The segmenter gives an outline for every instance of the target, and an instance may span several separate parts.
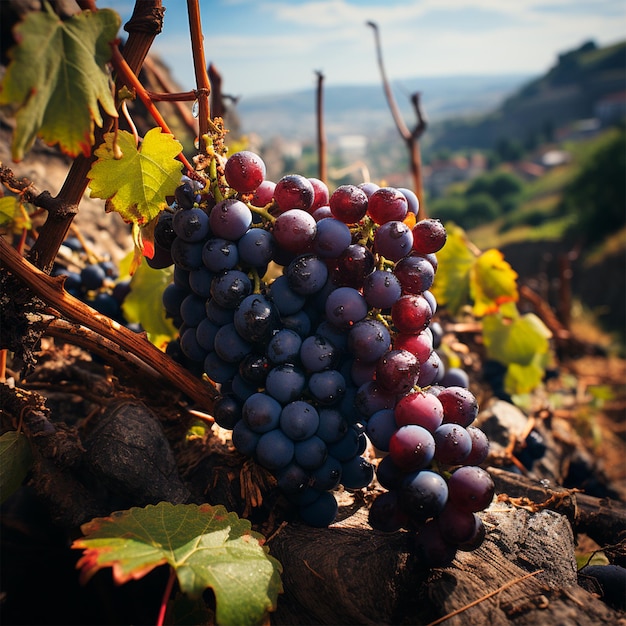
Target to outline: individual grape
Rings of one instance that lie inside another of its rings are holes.
[[[229,270],[235,268],[239,262],[239,252],[236,244],[225,239],[219,238],[211,238],[205,242],[202,251],[202,260],[205,267],[212,272],[216,273],[225,270]]]
[[[425,290],[421,293],[427,300],[430,306],[433,316],[437,310],[437,302],[435,297],[433,293],[429,290]],[[433,322],[433,324],[438,324],[438,322]],[[442,333],[443,335],[443,328]]]
[[[207,318],[219,327],[234,321],[234,308],[226,308],[218,304],[215,299],[209,298],[206,302],[205,310]]]
[[[151,257],[146,255],[144,257],[148,266],[153,269],[163,269],[172,266],[174,262],[171,253],[171,248],[165,248],[155,242],[153,254]]]
[[[346,333],[331,324],[327,320],[323,320],[317,327],[315,330],[315,334],[325,338],[333,344],[341,354],[345,353],[348,348],[348,341]]]
[[[477,466],[463,466],[458,468],[453,472],[448,481],[449,497],[452,504],[461,510],[471,512],[477,512],[486,509],[492,501],[495,491],[495,486],[491,477],[487,471]]]
[[[315,192],[312,183],[306,178],[297,174],[283,176],[276,184],[274,192],[274,199],[278,208],[281,213],[291,209],[299,209],[309,212],[312,206],[315,196]]]
[[[438,473],[428,470],[418,470],[408,474],[404,479],[400,491],[401,502],[405,511],[413,522],[422,523],[430,518],[438,516],[444,508],[448,500],[448,486],[445,479]]]
[[[407,200],[407,213],[413,213],[416,217],[419,212],[419,200],[416,194],[411,190],[407,188],[399,187],[398,190],[404,195]]]
[[[489,452],[489,441],[485,433],[480,429],[474,426],[470,425],[466,429],[470,435],[472,442],[472,448],[464,463],[468,465],[479,465],[487,459]]]
[[[314,199],[310,211],[313,212],[323,206],[327,206],[329,202],[329,190],[327,185],[320,179],[313,177],[309,177],[308,179],[314,190]]]
[[[261,157],[250,151],[244,150],[232,154],[226,161],[224,165],[224,175],[229,186],[233,189],[240,193],[250,193],[256,190],[266,177],[266,167],[264,162]]]
[[[477,532],[479,518],[475,513],[463,511],[455,507],[452,503],[448,502],[436,519],[439,528],[444,539],[449,543],[457,545],[470,541]]]
[[[280,427],[285,434],[291,439],[295,441],[302,441],[314,435],[319,425],[319,416],[315,408],[310,404],[302,400],[296,400],[285,405],[282,410],[280,417]]]
[[[451,565],[456,555],[457,550],[456,546],[447,542],[443,536],[437,524],[435,518],[427,522],[419,528],[414,540],[414,548],[417,558],[421,559],[431,567],[445,567]]]
[[[106,278],[106,271],[98,264],[91,264],[85,266],[80,273],[80,280],[83,288],[88,291],[94,291],[100,289],[103,285]]]
[[[412,334],[418,333],[428,326],[432,317],[432,313],[429,305],[427,301],[422,295],[409,294],[401,296],[391,308],[391,313],[392,321],[395,326],[400,332]]]
[[[362,489],[368,486],[372,481],[374,477],[374,467],[369,461],[358,455],[342,463],[342,472],[341,483],[345,489],[352,490]]]
[[[419,363],[416,356],[405,350],[397,350],[393,349],[382,356],[377,363],[376,372],[376,381],[387,391],[394,394],[402,394],[408,392],[415,385],[419,375]]]
[[[267,469],[274,472],[288,466],[294,457],[295,446],[293,441],[280,429],[275,429],[261,435],[258,441],[255,451],[255,457],[258,463]]]
[[[211,295],[216,304],[227,309],[235,309],[252,291],[252,283],[246,274],[239,270],[232,269],[217,273],[212,282],[211,289]]]
[[[458,424],[464,427],[469,426],[476,418],[478,414],[478,403],[473,393],[464,387],[453,386],[445,388],[439,393],[438,397],[442,404],[444,409],[444,423],[450,422]]]
[[[342,467],[340,462],[334,457],[329,454],[323,464],[318,468],[311,472],[311,484],[317,491],[330,491],[334,489],[340,484],[341,480]]]
[[[466,371],[460,368],[448,368],[440,381],[440,384],[445,387],[456,386],[468,388],[470,383],[469,377]]]
[[[289,281],[286,275],[279,275],[271,284],[268,291],[268,296],[273,302],[281,316],[294,314],[301,310],[306,301],[306,298],[289,287]]]
[[[212,351],[207,354],[203,364],[204,372],[213,382],[222,384],[230,381],[237,371],[237,366],[236,364],[224,361],[215,351]]]
[[[174,190],[174,196],[178,207],[183,210],[189,210],[194,206],[197,189],[195,183],[191,179],[183,177],[182,183]]]
[[[368,522],[373,529],[385,532],[394,532],[406,527],[409,521],[407,516],[400,506],[398,494],[396,491],[389,491],[379,494],[371,505],[368,514]]]
[[[413,424],[424,428],[433,433],[442,425],[444,412],[442,404],[435,395],[420,390],[411,392],[399,399],[394,408],[395,421],[397,426],[400,427]]]
[[[368,204],[368,198],[364,191],[355,185],[348,184],[339,186],[331,195],[329,201],[331,212],[334,218],[346,224],[353,224],[358,222],[366,215]]]
[[[314,435],[306,439],[297,441],[295,445],[295,461],[303,468],[307,470],[314,470],[322,466],[328,456],[328,452],[326,444],[322,439]]]
[[[292,462],[285,467],[277,471],[276,475],[278,488],[288,497],[295,497],[302,493],[307,487],[309,480],[309,474],[296,462]]]
[[[350,426],[345,435],[337,442],[328,445],[328,451],[331,456],[341,462],[347,461],[359,454],[360,442],[360,435],[354,426]]]
[[[393,460],[394,464],[405,471],[411,471],[420,470],[428,466],[434,457],[435,449],[435,442],[432,434],[423,427],[415,425],[407,425],[399,428],[390,439],[389,448],[389,453]]]
[[[205,213],[203,209],[197,207],[189,209],[176,211],[173,216],[172,221],[172,228],[177,237],[186,242],[194,243],[203,241],[209,235],[209,216]]]
[[[401,221],[390,220],[379,226],[374,237],[374,248],[378,254],[393,262],[398,261],[410,253],[412,248],[413,238],[411,230],[408,225]]]
[[[389,452],[389,444],[391,437],[395,432],[397,428],[393,409],[382,409],[373,414],[367,421],[366,430],[367,435],[373,445],[380,450],[385,452]]]
[[[262,208],[273,202],[273,198],[276,184],[272,181],[264,180],[260,184],[254,191],[250,203],[254,207]]]
[[[321,206],[313,211],[312,215],[317,222],[321,221],[322,219],[329,218],[335,219],[331,211],[330,206]]]
[[[254,343],[267,342],[277,328],[279,323],[279,316],[272,302],[262,295],[258,294],[251,294],[243,298],[235,311],[234,318],[234,325],[241,336]]]
[[[184,270],[190,271],[203,267],[202,256],[203,242],[190,243],[177,236],[172,244],[170,252],[174,264]]]
[[[302,340],[298,333],[289,329],[282,328],[275,333],[271,338],[267,346],[267,354],[272,363],[276,364],[280,364],[288,362],[294,362],[299,358],[300,348],[302,344]]]
[[[180,347],[185,356],[192,360],[192,361],[203,362],[207,354],[207,350],[198,344],[196,337],[196,328],[192,327],[188,327],[180,336]]]
[[[230,389],[237,399],[243,402],[249,398],[253,394],[258,392],[258,386],[253,384],[246,380],[238,373],[236,373],[231,382]]]
[[[235,242],[239,239],[246,233],[252,222],[252,214],[249,208],[242,201],[232,198],[228,198],[216,204],[211,211],[209,217],[210,227],[214,236],[226,239]]]
[[[272,260],[275,250],[276,243],[272,233],[262,228],[251,228],[237,241],[237,248],[240,260],[243,265],[248,265],[255,268],[263,268]]]
[[[288,281],[289,287],[298,294],[308,296],[321,290],[324,286],[328,277],[328,270],[326,264],[314,254],[305,254],[297,257],[289,264],[285,271]]]
[[[351,243],[352,238],[350,230],[346,224],[334,218],[330,217],[317,221],[317,225],[315,237],[313,244],[313,251],[322,258],[337,258]]]
[[[433,284],[435,273],[432,265],[422,256],[411,254],[399,260],[396,264],[394,269],[394,273],[400,282],[404,294],[418,294],[428,291]],[[428,297],[433,315],[434,313],[433,306]]]
[[[428,332],[429,328],[427,328],[416,334],[398,333],[394,339],[394,348],[407,350],[415,355],[420,363],[424,363],[430,356],[433,350],[432,338],[432,334]]]
[[[334,443],[340,440],[348,432],[348,423],[341,412],[335,408],[320,408],[318,413],[319,417],[319,423],[316,435],[327,444]]]
[[[383,488],[390,490],[397,490],[401,485],[405,475],[405,472],[396,465],[390,455],[386,455],[380,460],[376,469],[376,474],[378,481]]]
[[[359,189],[365,192],[365,193],[368,198],[376,191],[381,187],[375,183],[371,182],[365,182],[358,185]]]
[[[222,428],[232,431],[236,424],[242,417],[242,406],[240,401],[232,394],[225,394],[218,397],[215,402],[212,413],[216,423]]]
[[[333,343],[321,335],[312,335],[302,341],[300,351],[300,360],[304,368],[309,372],[318,372],[333,367],[338,358],[338,352]]]
[[[280,318],[281,323],[284,328],[293,330],[300,335],[303,340],[310,335],[312,326],[311,320],[308,314],[303,309],[294,314],[289,316],[284,316]]]
[[[232,442],[237,451],[241,454],[249,457],[253,456],[261,436],[260,434],[251,430],[243,419],[241,419],[234,425],[231,436]]]
[[[245,400],[242,407],[242,418],[250,430],[257,433],[265,433],[277,428],[280,422],[282,407],[278,401],[266,394],[261,392],[257,392]]]
[[[374,270],[375,264],[375,258],[371,251],[365,246],[361,244],[350,244],[338,257],[335,262],[335,268],[332,274],[334,283],[338,286],[346,286],[360,289],[363,285],[367,276]]]
[[[447,239],[447,233],[445,227],[439,219],[427,218],[417,222],[413,228],[413,249],[419,254],[437,253],[445,244]]]
[[[435,431],[434,436],[436,446],[435,455],[435,459],[440,462],[449,465],[457,465],[463,463],[469,454],[472,448],[472,440],[470,435],[466,429],[457,424],[449,423],[444,423]]]
[[[476,515],[474,517],[476,524],[476,529],[474,535],[468,540],[457,545],[458,551],[465,551],[469,552],[475,550],[481,546],[486,536],[486,528],[481,518]]]
[[[299,398],[306,385],[306,378],[303,372],[293,364],[286,363],[273,368],[268,374],[265,383],[267,393],[277,400],[282,404],[286,404]]]
[[[354,400],[355,406],[360,413],[367,418],[371,417],[377,410],[393,408],[396,402],[396,395],[387,391],[375,381],[369,381],[360,386],[357,391]]]
[[[202,267],[187,273],[187,288],[191,290],[195,294],[206,300],[211,295],[210,292],[212,282],[215,274],[207,269],[206,267]]]
[[[180,305],[180,314],[183,322],[189,326],[197,326],[205,317],[205,300],[195,294],[191,293],[184,298]]]
[[[300,507],[299,514],[302,520],[307,524],[314,527],[326,527],[333,522],[337,514],[338,508],[337,502],[332,493],[326,492],[322,492],[314,502]]]
[[[308,383],[308,388],[311,395],[315,401],[321,405],[326,406],[335,404],[342,398],[345,393],[346,387],[346,381],[342,374],[336,370],[330,369],[313,373],[310,377]]]
[[[118,319],[122,317],[122,312],[119,304],[115,298],[109,292],[99,292],[92,299],[86,300],[86,303],[100,313],[112,319]]]
[[[402,289],[399,280],[391,271],[383,270],[374,270],[365,279],[363,286],[363,294],[369,306],[373,308],[388,309],[395,303],[402,294]]]
[[[426,361],[420,364],[420,373],[418,378],[417,385],[421,387],[427,387],[438,383],[445,374],[445,367],[438,353],[434,350],[433,350]]]
[[[339,287],[330,293],[325,304],[325,310],[326,316],[329,322],[338,328],[347,330],[363,319],[367,314],[367,304],[364,298],[356,289],[349,287]]]
[[[268,374],[271,369],[271,365],[268,359],[265,355],[252,352],[244,357],[241,361],[239,365],[238,371],[241,377],[249,383],[259,386],[264,386]]]
[[[174,283],[170,283],[164,290],[162,296],[162,301],[167,317],[177,317],[179,314],[181,305],[184,299],[189,295],[189,291],[180,287]]]
[[[377,224],[381,225],[387,222],[392,221],[402,222],[406,217],[408,209],[408,203],[406,197],[397,189],[390,187],[381,187],[370,196],[368,202],[367,213],[372,220]]]
[[[312,247],[317,231],[317,223],[311,214],[301,209],[295,208],[282,212],[276,219],[273,226],[273,234],[276,241],[282,249],[292,253],[300,253]]]
[[[359,359],[353,359],[350,365],[348,380],[352,380],[353,384],[358,387],[370,381],[374,380],[376,372],[376,362],[364,362]]]
[[[252,351],[252,345],[241,336],[238,332],[234,324],[230,323],[220,327],[216,333],[214,341],[214,349],[220,358],[229,363],[238,363],[247,355]]]

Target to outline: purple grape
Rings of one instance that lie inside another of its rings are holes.
[[[376,374],[376,379],[381,386],[387,391],[394,394],[402,394],[410,391],[417,381],[419,374],[419,363],[416,357],[411,353],[405,350],[396,350],[394,349],[384,354],[377,363]]]
[[[405,219],[408,209],[408,203],[406,197],[397,189],[390,187],[382,187],[374,192],[369,198],[367,210],[367,213],[375,223],[381,225],[390,221],[396,221],[401,222]]]
[[[276,184],[274,191],[274,199],[278,208],[281,213],[291,209],[300,209],[308,212],[313,205],[315,193],[312,183],[306,177],[296,174],[283,176]]]
[[[273,227],[273,234],[275,239],[279,246],[288,251],[294,253],[305,251],[311,247],[316,236],[317,224],[311,214],[301,209],[295,208],[284,211],[277,217]]]
[[[229,186],[233,189],[240,193],[250,193],[256,190],[261,183],[265,179],[266,171],[266,166],[262,159],[256,154],[250,151],[245,150],[233,154],[228,158],[224,166],[224,175]]]
[[[411,230],[408,225],[401,221],[391,220],[380,225],[375,234],[374,241],[374,248],[377,253],[389,260],[394,262],[398,261],[410,253],[412,248],[413,238]]]
[[[433,285],[435,273],[433,267],[425,258],[418,255],[409,255],[399,260],[396,264],[394,272],[402,287],[403,293],[418,294],[425,292]],[[430,300],[432,294],[427,299],[433,310],[433,306]]]
[[[411,392],[399,399],[394,408],[395,420],[398,427],[409,425],[416,425],[424,428],[433,433],[440,427],[443,421],[443,406],[436,396],[420,390]]]
[[[391,271],[383,270],[374,270],[365,279],[363,286],[363,294],[369,306],[375,308],[386,309],[392,307],[402,294],[402,290],[399,279]]]
[[[448,486],[444,478],[436,472],[428,470],[419,470],[408,474],[404,479],[400,490],[401,502],[404,509],[413,522],[422,523],[430,518],[438,516],[444,508],[448,500]]]
[[[353,224],[358,222],[366,215],[368,204],[368,198],[365,192],[355,185],[342,185],[335,190],[330,197],[329,204],[332,214],[338,220],[347,224]]]
[[[209,217],[210,227],[214,235],[234,242],[241,238],[246,232],[252,223],[252,214],[249,208],[242,201],[230,198],[218,203],[211,211]]]
[[[339,287],[330,293],[325,304],[325,310],[326,316],[329,322],[338,328],[347,330],[363,319],[367,314],[367,304],[364,298],[356,289],[349,287]]]
[[[200,208],[195,207],[187,210],[179,210],[174,213],[172,220],[172,226],[173,230],[177,236],[186,242],[193,243],[201,241],[207,237],[209,233],[209,216]]]
[[[495,491],[495,486],[491,477],[487,471],[477,466],[462,466],[454,471],[448,481],[449,496],[452,503],[461,510],[471,512],[477,512],[486,509],[492,501]]]
[[[357,322],[350,330],[348,334],[348,347],[351,353],[356,358],[364,362],[375,362],[389,350],[391,346],[391,337],[388,329],[381,321],[369,318]]]
[[[334,218],[325,218],[317,221],[317,229],[313,245],[313,251],[323,258],[337,258],[351,243],[351,234],[348,226],[344,223]]]
[[[392,458],[395,465],[406,471],[413,471],[425,468],[432,461],[435,451],[435,442],[432,434],[423,427],[415,425],[407,425],[399,428],[390,439],[389,449],[389,453]]]
[[[458,386],[453,386],[442,389],[438,397],[442,404],[444,409],[444,423],[450,422],[458,424],[464,427],[468,426],[476,419],[478,412],[478,403],[473,393],[466,388]]]
[[[470,434],[461,425],[450,423],[444,423],[435,431],[434,436],[436,446],[435,455],[435,459],[440,462],[449,465],[457,465],[463,463],[469,454],[472,448],[472,442]]]

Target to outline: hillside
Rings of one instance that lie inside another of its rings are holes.
[[[400,108],[407,119],[415,119],[410,107],[410,95],[418,91],[423,94],[423,104],[430,120],[434,121],[449,117],[482,113],[498,106],[504,98],[528,79],[528,75],[512,74],[513,75],[481,76],[416,77],[394,82],[393,89]],[[315,138],[316,128],[315,111],[316,89],[310,89],[293,93],[278,93],[272,96],[244,98],[237,104],[237,112],[242,124],[242,131],[248,133],[254,132],[265,141],[277,136],[296,141],[307,141]],[[324,86],[325,127],[331,141],[339,136],[355,134],[371,135],[374,128],[377,134],[395,128],[380,84],[358,86]]]
[[[505,100],[502,105],[487,115],[452,119],[431,128],[428,138],[429,145],[434,149],[445,147],[452,150],[468,148],[489,149],[499,140],[505,139],[518,141],[524,144],[545,140],[551,140],[557,130],[577,120],[596,117],[600,114],[599,107],[605,98],[626,92],[626,40],[600,49],[592,42],[587,42],[579,48],[559,55],[556,65],[544,75],[531,81]]]

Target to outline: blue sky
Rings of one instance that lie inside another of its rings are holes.
[[[366,21],[375,21],[379,26],[386,70],[391,81],[418,76],[445,76],[519,73],[539,75],[554,65],[558,54],[576,47],[591,38],[601,46],[626,39],[626,3],[622,0],[227,0],[200,0],[206,61],[214,63],[223,77],[223,88],[226,93],[247,97],[264,94],[289,92],[314,87],[318,70],[324,74],[326,85],[357,84],[379,84],[379,76],[372,29],[366,26]],[[157,37],[153,50],[162,56],[184,89],[193,89],[194,79],[185,0],[162,0],[166,10],[163,32]],[[133,0],[97,0],[99,8],[110,7],[119,12],[124,23],[131,17]]]

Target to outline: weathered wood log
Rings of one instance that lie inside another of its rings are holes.
[[[481,515],[488,530],[486,541],[475,552],[459,552],[450,567],[428,570],[412,556],[407,531],[386,534],[374,531],[368,526],[364,509],[327,529],[315,529],[297,524],[286,525],[270,542],[271,551],[283,564],[285,593],[279,600],[278,610],[272,617],[272,624],[445,624],[452,626],[475,624],[564,624],[579,625],[618,624],[623,616],[577,585],[574,537],[568,518],[549,509],[534,513],[497,501]]]

